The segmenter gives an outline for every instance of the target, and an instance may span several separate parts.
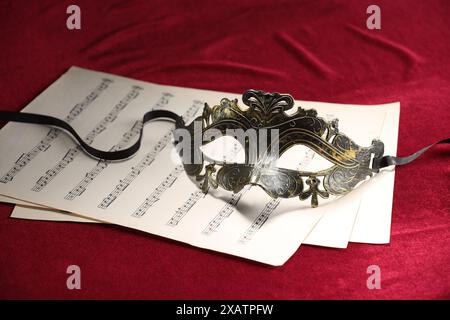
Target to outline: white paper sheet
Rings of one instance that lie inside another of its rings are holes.
[[[390,234],[395,173],[395,169],[386,169],[371,179],[371,184],[362,185],[360,190],[358,190],[362,197],[359,213],[356,219],[350,240],[352,242],[380,244],[385,244],[390,242]],[[399,107],[398,105],[398,111],[391,110],[386,117],[384,123],[380,137],[381,141],[398,140]],[[397,149],[397,143],[389,143],[385,145],[385,154],[392,155],[396,155]],[[373,212],[373,207],[377,208],[378,212]],[[381,202],[380,198],[384,199]]]
[[[90,219],[85,218],[74,214],[61,211],[45,209],[40,208],[36,206],[32,207],[21,205],[16,205],[13,210],[11,217],[14,218],[32,220],[50,221],[71,222],[96,223],[102,223],[102,222]]]
[[[73,212],[85,217],[126,226],[188,243],[196,246],[223,252],[274,265],[281,265],[294,253],[303,241],[314,244],[344,247],[355,230],[363,230],[374,214],[383,210],[379,231],[384,239],[389,238],[389,228],[384,227],[391,211],[392,200],[393,172],[381,177],[386,195],[370,206],[365,205],[366,198],[361,196],[365,219],[354,220],[361,206],[349,195],[314,209],[309,208],[309,202],[301,202],[297,199],[288,199],[274,202],[258,187],[245,189],[240,194],[232,195],[222,190],[216,190],[205,196],[194,186],[176,163],[170,141],[171,124],[155,122],[146,126],[142,148],[135,157],[127,161],[113,164],[98,163],[81,152],[70,138],[41,126],[10,123],[0,131],[0,150],[9,150],[0,155],[0,194],[56,209]],[[132,126],[151,108],[164,108],[192,118],[195,110],[201,110],[204,100],[213,106],[223,97],[240,99],[240,95],[151,84],[73,67],[23,110],[28,112],[45,113],[71,120],[72,124],[95,147],[106,149],[122,146],[136,138]],[[384,121],[399,112],[398,104],[365,107],[322,103],[298,102],[305,108],[314,107],[321,114],[332,113],[340,119],[340,129],[362,145],[370,145],[372,138],[379,135],[381,129],[391,132],[398,130],[398,121]],[[384,142],[395,149],[397,138],[388,136]],[[371,180],[364,185],[370,190]]]

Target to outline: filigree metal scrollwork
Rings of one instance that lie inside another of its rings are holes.
[[[274,198],[286,198],[297,197],[301,200],[311,199],[311,207],[317,207],[319,197],[327,198],[331,195],[339,196],[348,193],[358,184],[377,171],[371,168],[371,158],[380,159],[384,151],[383,142],[374,139],[370,147],[361,147],[345,135],[339,132],[337,120],[327,121],[317,116],[316,110],[297,107],[293,113],[294,99],[289,95],[253,90],[249,90],[243,94],[242,100],[248,108],[239,108],[237,100],[222,99],[219,105],[211,107],[206,103],[202,114],[185,128],[194,135],[194,121],[201,121],[202,133],[212,128],[219,130],[223,135],[227,135],[227,129],[248,129],[275,128],[279,130],[278,150],[280,156],[294,145],[304,145],[332,163],[331,167],[318,172],[299,171],[276,167],[275,161],[265,152],[263,156],[251,159],[247,152],[244,164],[214,162],[206,165],[202,159],[201,163],[185,163],[184,167],[187,173],[202,182],[202,190],[206,193],[210,187],[220,187],[236,193],[249,184],[261,187],[269,195]],[[191,148],[199,151],[200,145],[192,142]],[[248,144],[242,146],[248,151]],[[266,151],[274,146],[269,144]]]

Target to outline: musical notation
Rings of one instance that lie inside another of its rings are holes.
[[[182,206],[177,209],[174,214],[167,223],[167,225],[173,227],[177,226],[184,217],[189,211],[198,201],[206,196],[201,190],[192,193],[191,194],[187,201],[184,202]]]
[[[84,193],[88,186],[102,171],[108,167],[109,163],[108,161],[99,161],[96,166],[86,173],[82,180],[65,196],[65,200],[72,200]],[[142,128],[142,122],[137,120],[130,130],[125,133],[120,141],[108,151],[117,151],[122,149],[126,147],[127,145],[134,137],[139,135]],[[173,95],[169,93],[164,92],[160,98],[153,106],[150,110],[158,109],[162,109],[168,104],[170,99]]]
[[[119,180],[119,182],[109,194],[102,200],[98,206],[98,208],[107,209],[134,180],[154,161],[156,157],[167,145],[171,139],[174,128],[169,130],[164,135],[151,150],[150,152],[145,155],[135,167],[132,167],[130,172],[123,179]],[[200,107],[203,103],[196,100],[183,116],[185,120],[192,118],[196,113]]]
[[[182,117],[187,124],[191,118],[192,119],[196,114],[200,108],[201,107],[204,105],[204,102],[199,100],[193,100],[191,107],[182,115]]]
[[[67,200],[72,200],[81,195],[86,190],[88,186],[102,171],[108,167],[109,162],[104,160],[100,160],[91,170],[86,173],[84,177],[64,198]],[[132,127],[129,131],[125,132],[121,140],[108,151],[117,151],[122,149],[126,147],[129,142],[135,137],[138,136],[142,128],[142,121],[136,121]]]
[[[246,186],[241,192],[232,195],[232,197],[229,201],[219,213],[216,218],[212,220],[204,230],[203,233],[209,234],[213,231],[215,231],[222,221],[232,213],[240,199],[245,193],[245,192],[249,190],[250,186]],[[179,222],[197,202],[206,196],[201,192],[193,192],[190,196],[184,203],[180,208],[178,208],[173,216],[168,222],[167,224],[171,226],[176,226]],[[233,149],[231,153],[231,159],[242,150],[242,147],[236,140],[233,144]],[[207,230],[211,227],[211,231]],[[226,160],[224,157],[224,161]]]
[[[162,95],[159,100],[155,103],[151,109],[152,110],[157,109],[161,109],[167,106],[171,98],[175,97],[174,96],[173,94],[167,92],[163,92]]]
[[[13,178],[41,152],[45,152],[51,147],[51,143],[56,139],[61,131],[58,129],[50,129],[44,138],[28,152],[21,154],[19,158],[15,162],[12,168],[9,169],[7,173],[0,178],[0,183],[7,183],[13,180]],[[78,117],[99,95],[109,87],[113,80],[104,78],[98,86],[94,89],[79,103],[75,105],[64,119],[66,122],[70,123]]]
[[[184,172],[184,169],[182,165],[178,165],[155,189],[134,212],[132,215],[134,217],[142,217],[148,210],[152,206],[159,200],[161,196],[166,190],[172,186],[182,172]]]
[[[280,199],[272,199],[272,200],[268,202],[255,219],[239,240],[240,243],[245,243],[251,240],[256,232],[264,225],[269,218],[270,216],[280,203]]]
[[[255,219],[246,231],[239,240],[240,243],[245,243],[251,240],[254,235],[264,224],[268,220],[270,216],[280,203],[282,199],[273,199],[268,202]],[[310,164],[314,157],[315,153],[312,149],[308,149],[304,154],[296,168],[297,171],[302,167]]]
[[[92,130],[85,136],[84,140],[88,145],[92,144],[97,136],[102,132],[107,129],[108,126],[115,121],[120,112],[124,110],[128,106],[130,102],[138,97],[142,88],[138,86],[132,86],[132,89],[128,92],[124,98],[120,100],[106,116],[96,124]],[[39,178],[31,189],[32,191],[39,192],[43,190],[59,173],[71,163],[82,150],[81,146],[77,146],[70,149],[62,159],[51,169],[47,170],[45,174]]]
[[[237,193],[234,193],[231,198],[221,209],[218,213],[208,224],[202,232],[204,234],[209,235],[217,231],[218,228],[226,218],[228,218],[234,211],[238,203],[241,198],[250,188],[250,186],[246,186],[246,187]]]
[[[147,153],[141,161],[134,167],[132,167],[130,172],[123,179],[119,180],[119,183],[115,186],[114,190],[107,195],[101,202],[98,206],[99,208],[104,209],[108,208],[127,187],[138,177],[141,172],[153,162],[159,152],[164,149],[167,144],[171,138],[171,131],[164,135],[152,149],[149,153]]]

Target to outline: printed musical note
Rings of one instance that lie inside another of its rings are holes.
[[[97,136],[102,132],[116,119],[118,114],[126,108],[132,100],[136,99],[139,95],[142,88],[138,86],[132,86],[132,89],[128,92],[124,98],[119,101],[108,114],[98,123],[94,127],[86,136],[84,139],[87,144],[92,144]],[[69,165],[82,150],[80,146],[73,147],[66,154],[53,168],[46,172],[46,174],[40,177],[31,190],[37,192],[41,191],[65,168]]]
[[[204,234],[209,235],[217,231],[218,228],[226,218],[228,218],[234,211],[238,203],[241,198],[251,187],[248,185],[238,192],[233,194],[231,198],[221,209],[218,213],[208,224],[202,232]]]
[[[242,191],[237,194],[234,194],[229,202],[219,213],[214,220],[210,222],[203,232],[205,234],[209,234],[216,229],[225,218],[230,216],[234,210],[237,204],[241,198],[250,187],[251,186],[246,186]],[[176,226],[178,223],[198,201],[205,196],[197,197],[197,193],[195,192],[188,198],[181,208],[177,209],[175,214],[170,221],[169,219],[168,225]],[[233,144],[233,150],[230,154],[232,160],[242,149],[242,145],[236,141]],[[211,231],[207,230],[211,227]]]
[[[268,220],[270,216],[276,208],[280,203],[282,199],[273,199],[268,202],[249,227],[239,240],[240,243],[244,244],[252,239],[254,235],[264,224]],[[296,168],[297,171],[302,167],[307,166],[313,160],[315,153],[312,149],[308,149],[304,154]]]
[[[277,207],[279,205],[280,201],[279,199],[272,199],[271,201],[267,203],[263,209],[254,220],[250,226],[241,237],[238,241],[243,244],[251,240],[255,234],[266,222],[269,218],[270,216]]]
[[[119,196],[134,180],[138,176],[154,161],[156,157],[167,145],[171,140],[173,129],[171,129],[164,134],[164,135],[151,150],[150,152],[145,155],[135,167],[132,167],[130,172],[122,179],[119,182],[109,194],[102,200],[98,206],[98,208],[107,209]],[[194,101],[192,106],[191,106],[182,117],[186,120],[193,117],[203,103],[199,101]]]
[[[57,138],[61,130],[55,129],[50,129],[45,137],[27,153],[22,154],[9,171],[1,177],[0,180],[1,183],[7,183],[13,180],[14,177],[30,162],[41,152],[45,152],[47,150],[51,147],[51,142]],[[113,81],[109,79],[104,78],[98,86],[81,102],[75,105],[71,110],[64,120],[69,123],[70,123],[80,115],[102,92],[106,90]]]
[[[184,172],[184,169],[182,165],[178,165],[158,186],[144,201],[134,212],[132,215],[134,217],[142,217],[148,210],[151,206],[159,200],[161,196],[166,190],[172,186],[182,172]]]
[[[105,161],[99,161],[95,167],[88,172],[86,174],[84,178],[65,196],[65,200],[72,200],[79,196],[86,190],[88,186],[102,171],[108,167],[109,162]],[[127,145],[134,137],[139,135],[142,127],[142,121],[137,121],[130,130],[125,133],[120,141],[109,150],[114,151],[120,150],[126,147]],[[163,92],[160,98],[154,105],[150,110],[161,109],[165,107],[173,96],[171,93]],[[135,173],[133,169],[133,176]]]
[[[187,201],[184,202],[182,206],[177,209],[175,213],[170,219],[167,223],[168,226],[174,227],[178,225],[183,218],[189,211],[198,201],[206,196],[201,190],[192,193],[191,194]]]
[[[67,200],[72,200],[79,196],[86,190],[88,186],[102,171],[108,167],[109,163],[110,162],[102,160],[98,162],[96,166],[86,173],[84,178],[64,197]],[[133,137],[138,136],[142,127],[142,122],[137,120],[130,130],[125,133],[120,141],[108,151],[115,151],[120,150],[126,147]]]

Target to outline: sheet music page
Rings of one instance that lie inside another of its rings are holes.
[[[395,174],[395,170],[388,169],[381,172],[371,180],[371,184],[363,184],[361,190],[358,190],[362,198],[359,213],[356,219],[350,240],[352,242],[383,244],[390,243],[390,237],[392,214],[393,195]],[[379,138],[383,141],[398,141],[400,106],[398,105],[387,114],[384,121],[383,130]],[[385,154],[395,156],[397,153],[397,143],[385,143]],[[382,199],[378,199],[381,194]],[[373,208],[376,208],[376,213]],[[373,194],[377,195],[375,198]]]
[[[142,148],[134,157],[126,161],[114,163],[92,160],[70,138],[59,130],[37,125],[9,123],[0,132],[0,147],[2,151],[0,158],[0,194],[51,208],[75,213],[80,216],[137,229],[212,250],[223,252],[273,265],[282,265],[298,248],[302,242],[330,245],[336,243],[335,247],[345,247],[349,239],[359,239],[361,233],[374,219],[374,212],[383,217],[379,224],[382,235],[373,233],[372,238],[389,238],[389,228],[384,227],[391,212],[394,172],[389,172],[379,177],[385,196],[378,195],[376,203],[368,202],[366,195],[371,193],[371,181],[364,182],[367,193],[322,201],[320,208],[311,209],[309,202],[300,202],[297,198],[273,200],[259,187],[247,187],[235,195],[217,188],[205,196],[184,173],[171,142],[172,124],[156,120],[145,127]],[[170,110],[182,115],[188,122],[201,112],[204,102],[215,106],[223,97],[240,99],[240,95],[226,93],[158,85],[73,67],[27,106],[24,111],[53,115],[69,122],[91,146],[106,150],[119,150],[134,142],[142,125],[142,115],[153,108]],[[380,136],[380,132],[397,132],[399,104],[392,104],[366,107],[325,103],[295,102],[305,108],[315,108],[319,114],[332,114],[339,118],[340,129],[361,145],[368,146],[374,137]],[[392,150],[396,149],[397,135],[384,137],[384,143]],[[365,210],[360,221],[361,207]],[[334,231],[330,234],[330,226],[335,226]],[[394,121],[385,121],[393,115]]]

